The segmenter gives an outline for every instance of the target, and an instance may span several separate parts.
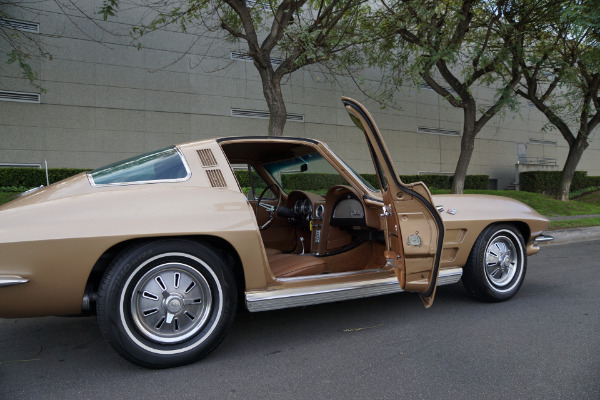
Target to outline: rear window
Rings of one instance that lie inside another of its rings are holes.
[[[131,184],[182,181],[188,179],[190,175],[189,169],[186,164],[183,157],[175,147],[171,147],[138,156],[97,169],[89,173],[88,175],[93,186]]]

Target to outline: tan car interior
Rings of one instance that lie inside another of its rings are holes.
[[[349,272],[379,268],[385,264],[384,254],[384,242],[379,215],[381,208],[367,205],[361,200],[362,195],[349,185],[336,185],[327,189],[327,193],[323,195],[301,190],[294,190],[287,193],[283,189],[279,215],[273,217],[272,224],[261,230],[261,234],[272,273],[277,278],[287,278]],[[251,165],[264,181],[263,186],[277,184],[261,165],[270,161],[290,159],[317,151],[312,146],[296,142],[242,142],[222,143],[222,148],[232,165]],[[259,227],[272,217],[267,209],[257,206],[259,193],[250,194],[248,200],[255,211]],[[272,190],[260,202],[272,205],[277,205],[277,190]],[[282,207],[294,212],[292,217],[280,211]],[[345,216],[353,215],[351,219],[338,217],[342,208]]]

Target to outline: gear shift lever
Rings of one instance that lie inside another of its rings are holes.
[[[304,237],[301,236],[300,238],[301,246],[302,250],[300,254],[303,255],[305,254],[304,241]]]

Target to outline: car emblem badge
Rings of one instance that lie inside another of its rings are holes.
[[[453,209],[448,209],[447,212],[448,214],[455,215],[456,213],[456,209],[455,209],[451,208]]]
[[[408,239],[408,246],[413,246],[420,247],[422,242],[418,231],[414,234],[409,236]]]

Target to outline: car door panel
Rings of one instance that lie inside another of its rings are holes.
[[[444,231],[443,222],[432,202],[431,194],[425,185],[421,183],[405,185],[399,179],[381,135],[368,111],[356,101],[348,98],[342,98],[347,110],[355,124],[364,132],[381,187],[383,200],[382,215],[384,221],[388,264],[394,268],[400,284],[405,290],[419,293],[426,307],[431,306],[435,295]]]

